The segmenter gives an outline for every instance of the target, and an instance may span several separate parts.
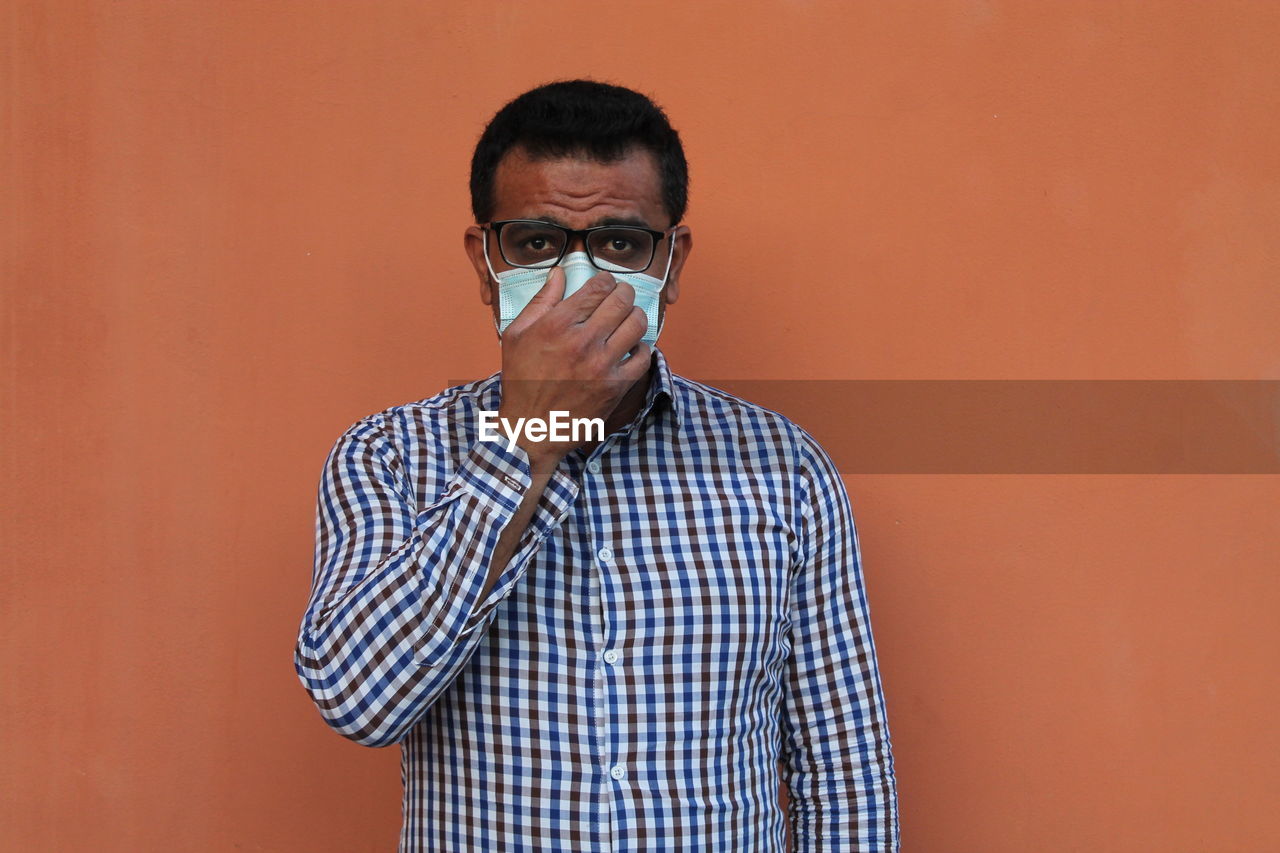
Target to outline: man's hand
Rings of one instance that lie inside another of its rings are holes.
[[[502,367],[500,417],[513,422],[518,418],[549,418],[551,411],[568,411],[570,418],[600,418],[606,421],[631,386],[648,372],[652,348],[641,340],[648,326],[645,312],[634,304],[634,289],[625,282],[617,282],[609,272],[599,273],[568,299],[564,299],[564,269],[553,267],[544,286],[502,334]],[[526,451],[534,469],[554,468],[565,455],[586,442],[530,442],[522,433],[516,443]]]

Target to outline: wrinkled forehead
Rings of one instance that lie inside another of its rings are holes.
[[[605,162],[583,155],[553,156],[534,156],[522,147],[514,148],[504,156],[496,171],[494,185],[494,219],[547,218],[572,227],[590,227],[597,219],[625,217],[642,220],[653,228],[665,228],[667,218],[661,198],[661,184],[656,157],[648,150],[637,145],[615,160]]]

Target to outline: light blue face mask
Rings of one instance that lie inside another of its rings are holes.
[[[500,336],[545,284],[551,268],[534,269],[514,268],[497,274],[489,261],[486,230],[483,237],[486,263],[498,286],[499,312],[495,324]],[[667,261],[667,271],[661,280],[644,273],[628,272],[622,269],[609,269],[612,265],[601,262],[616,280],[628,282],[635,291],[634,303],[644,311],[648,322],[647,330],[641,340],[654,345],[661,331],[658,313],[660,295],[669,273],[674,247],[672,238]],[[567,254],[558,265],[565,270],[565,299],[578,291],[586,282],[601,271],[592,265],[586,253],[579,251]]]

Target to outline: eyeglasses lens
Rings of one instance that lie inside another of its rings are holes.
[[[551,267],[559,260],[569,236],[564,230],[551,224],[512,222],[501,227],[500,248],[505,261],[514,266],[537,268]],[[588,254],[596,265],[602,269],[622,271],[639,271],[648,267],[653,257],[655,244],[652,235],[643,230],[619,226],[589,232],[586,246]]]

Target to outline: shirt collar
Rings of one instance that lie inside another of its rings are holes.
[[[640,423],[652,410],[657,417],[664,409],[669,410],[677,430],[681,424],[681,413],[673,375],[663,353],[657,348],[653,346],[653,366],[650,372],[651,378],[645,401],[632,423]],[[487,386],[482,393],[490,408],[496,410],[500,402],[500,384],[501,372],[496,372],[481,382],[482,386]]]
[[[664,407],[670,411],[676,427],[679,428],[681,421],[681,413],[672,372],[663,353],[654,346],[653,351],[654,368],[645,403],[638,418],[644,418],[651,409],[659,413]]]

